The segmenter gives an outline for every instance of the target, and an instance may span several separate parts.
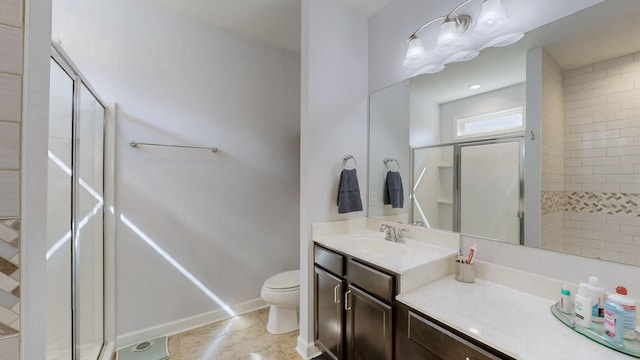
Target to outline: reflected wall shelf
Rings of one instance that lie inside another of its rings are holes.
[[[551,311],[554,316],[564,324],[571,328],[575,331],[591,340],[596,342],[602,345],[636,358],[640,358],[640,341],[637,337],[635,340],[629,340],[625,339],[621,347],[607,341],[605,337],[602,335],[603,331],[603,324],[599,323],[592,323],[591,328],[586,328],[576,325],[575,316],[571,314],[566,314],[561,311],[558,303],[551,305]]]

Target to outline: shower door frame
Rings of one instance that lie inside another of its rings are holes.
[[[519,234],[519,244],[524,245],[524,162],[525,148],[524,135],[510,135],[508,136],[485,139],[477,139],[459,142],[446,143],[413,148],[411,150],[411,158],[410,175],[411,187],[409,217],[411,223],[415,221],[415,195],[413,191],[416,179],[415,168],[415,154],[416,150],[443,148],[449,146],[453,148],[453,198],[452,221],[453,227],[452,231],[460,233],[461,224],[461,148],[466,147],[504,143],[515,142],[519,143],[519,198],[518,202]],[[474,236],[472,233],[468,235]]]
[[[76,322],[78,318],[77,309],[78,309],[77,276],[78,262],[75,243],[79,228],[79,222],[77,210],[79,206],[78,186],[79,182],[79,172],[76,166],[78,162],[78,153],[77,149],[79,140],[78,135],[78,125],[80,113],[81,89],[84,86],[103,109],[102,138],[102,186],[104,199],[105,179],[105,159],[107,108],[104,102],[72,61],[69,56],[59,44],[51,42],[50,58],[73,80],[72,109],[72,167],[72,182],[71,191],[72,195],[71,210],[71,254],[71,335],[71,343],[72,359],[77,359],[77,335]],[[105,310],[105,241],[104,237],[105,231],[105,214],[103,201],[102,220],[102,323],[102,343],[97,359],[103,358],[106,347],[106,333],[105,325],[106,321]]]

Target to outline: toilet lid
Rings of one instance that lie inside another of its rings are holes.
[[[277,290],[283,290],[299,288],[300,284],[300,277],[299,270],[292,270],[277,274],[267,279],[264,284],[265,287],[270,289]]]

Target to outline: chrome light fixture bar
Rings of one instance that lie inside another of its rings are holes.
[[[447,63],[471,60],[477,56],[481,50],[487,47],[507,46],[521,39],[524,34],[518,33],[508,33],[507,29],[509,24],[509,20],[501,4],[501,0],[484,0],[479,16],[475,22],[471,15],[458,13],[462,8],[474,0],[466,0],[445,16],[437,17],[425,23],[407,38],[408,48],[402,65],[409,68],[419,68],[417,74],[440,72]],[[428,26],[442,20],[438,36],[432,50],[426,49],[418,33]],[[472,30],[472,36],[463,36],[471,26]]]

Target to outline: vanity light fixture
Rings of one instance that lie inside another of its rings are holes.
[[[428,21],[411,34],[407,40],[408,46],[403,65],[410,68],[418,68],[417,74],[438,72],[443,69],[447,63],[453,62],[468,61],[478,56],[480,51],[487,47],[507,46],[521,39],[524,34],[505,31],[508,27],[509,20],[501,4],[501,0],[483,0],[480,13],[475,21],[471,15],[458,13],[460,9],[474,0],[466,0],[445,16],[441,16]],[[429,25],[442,20],[439,34],[431,51],[426,49],[421,38],[417,34]],[[473,29],[472,36],[465,35],[470,27]]]

